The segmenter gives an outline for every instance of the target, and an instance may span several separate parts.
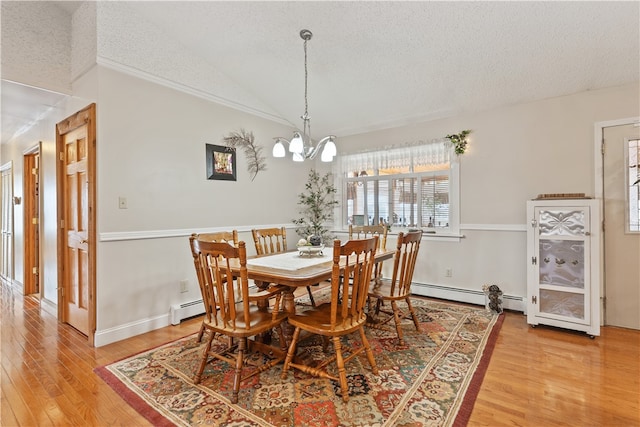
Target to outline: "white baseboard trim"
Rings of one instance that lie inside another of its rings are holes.
[[[478,290],[439,285],[419,283],[414,282],[412,285],[412,293],[418,295],[448,300],[479,305],[484,306],[485,302],[485,297],[482,290]],[[522,296],[503,295],[503,308],[516,311],[524,312],[526,308]]]
[[[170,326],[171,322],[170,314],[167,313],[156,317],[145,319],[117,326],[117,327],[96,331],[95,336],[95,347],[99,347],[139,335],[157,329]],[[484,306],[485,303],[484,294],[481,290],[477,290],[414,282],[412,285],[412,293],[418,295]],[[503,308],[516,311],[524,312],[524,304],[523,297],[508,295],[503,295]],[[51,306],[56,310],[55,304]]]
[[[139,335],[154,330],[169,326],[170,325],[169,314],[167,313],[156,317],[145,319],[117,326],[116,327],[103,330],[96,330],[94,337],[94,341],[95,347],[99,347]]]

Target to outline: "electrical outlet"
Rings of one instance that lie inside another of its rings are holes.
[[[180,281],[180,292],[183,293],[187,292],[188,290],[188,285],[189,281],[186,279]]]
[[[445,277],[452,277],[452,270],[451,268],[447,268],[445,271]]]

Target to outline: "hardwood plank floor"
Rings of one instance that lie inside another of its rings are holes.
[[[612,327],[603,327],[601,336],[591,340],[585,334],[541,326],[534,329],[529,327],[523,314],[508,311],[469,422],[469,426],[640,426],[640,332]],[[40,309],[37,300],[20,295],[3,282],[1,296],[0,387],[0,426],[146,426],[150,424],[126,403],[93,372],[94,368],[197,331],[201,320],[194,319],[99,348],[89,347],[84,336]]]

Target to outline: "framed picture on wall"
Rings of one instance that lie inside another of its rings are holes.
[[[214,180],[225,180],[236,181],[236,149],[231,147],[208,144],[206,144],[206,167],[207,179]]]

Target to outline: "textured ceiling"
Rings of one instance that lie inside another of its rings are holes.
[[[308,45],[309,67],[309,110],[315,135],[330,133],[341,135],[521,102],[567,94],[639,80],[639,2],[585,2],[135,2],[134,7],[150,20],[180,41],[186,48],[203,56],[216,68],[229,76],[291,122],[299,125],[303,109],[303,50],[298,31],[308,27],[315,35]]]
[[[248,92],[255,100],[255,108],[264,110],[264,105],[294,126],[301,126],[300,116],[304,110],[304,56],[299,31],[308,27],[315,35],[308,45],[309,79],[309,107],[314,138],[331,132],[339,136],[422,121],[490,108],[623,84],[640,80],[640,2],[343,2],[201,1],[195,2],[141,1],[125,3],[162,31],[182,44],[186,50],[201,57],[217,71],[232,79],[243,91],[243,106]],[[136,43],[136,33],[128,34],[132,43]]]

